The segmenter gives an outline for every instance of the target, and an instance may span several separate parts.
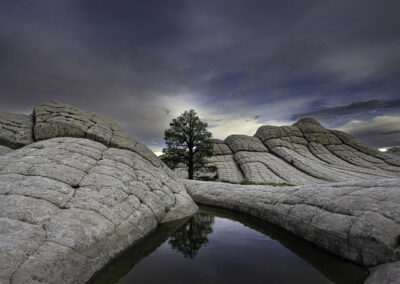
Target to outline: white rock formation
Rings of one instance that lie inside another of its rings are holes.
[[[244,180],[243,175],[239,167],[236,163],[234,159],[232,150],[221,140],[213,139],[214,147],[214,156],[207,158],[208,165],[212,165],[217,168],[218,176],[218,181],[240,182]]]
[[[83,283],[89,280],[92,275],[119,253],[155,229],[158,224],[191,216],[197,211],[197,207],[178,178],[143,145],[131,138],[114,124],[93,114],[84,112],[65,105],[50,103],[35,109],[36,120],[37,124],[33,125],[36,137],[43,141],[36,142],[19,149],[0,154],[0,283]],[[9,137],[7,132],[1,130],[0,137]],[[71,138],[67,137],[53,138],[51,136],[70,136],[87,138]],[[13,138],[7,141],[18,141]]]
[[[286,183],[297,185],[292,187],[249,186],[210,182],[184,181],[186,189],[179,178],[170,170],[145,146],[134,139],[116,124],[94,113],[79,110],[71,106],[50,102],[35,108],[32,116],[0,113],[0,283],[83,283],[116,255],[146,235],[159,224],[187,217],[198,210],[189,194],[199,203],[230,209],[252,215],[275,224],[335,254],[360,264],[373,267],[366,283],[397,283],[400,278],[400,252],[399,247],[400,225],[400,156],[392,152],[384,153],[359,142],[350,135],[339,131],[325,129],[315,120],[303,119],[291,126],[278,127],[270,126],[260,127],[254,136],[234,135],[213,142],[215,155],[208,160],[209,165],[217,166],[219,179],[223,181],[240,182],[246,180],[257,183]]]
[[[255,183],[287,183],[295,185],[324,183],[357,180],[400,177],[400,157],[382,152],[359,142],[350,135],[339,131],[325,129],[315,120],[306,118],[299,121],[292,126],[277,127],[273,126],[263,126],[258,129],[254,137],[242,135],[232,135],[226,138],[223,145],[220,141],[214,155],[209,162],[216,164],[220,181],[239,182],[245,180]]]
[[[220,207],[248,214],[270,222],[283,228],[297,236],[313,243],[339,256],[363,265],[369,266],[400,260],[399,246],[400,226],[400,179],[387,179],[385,180],[370,180],[312,185],[277,187],[258,185],[236,185],[217,182],[185,181],[185,185],[188,192],[196,202],[201,204]]]

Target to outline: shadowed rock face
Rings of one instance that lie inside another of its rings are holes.
[[[0,148],[0,174],[0,283],[84,283],[98,270],[120,252],[145,236],[159,224],[190,216],[197,211],[197,207],[187,193],[180,180],[143,145],[130,138],[125,141],[123,137],[129,137],[119,126],[96,115],[75,109],[69,106],[53,103],[49,103],[35,109],[35,123],[30,126],[39,140],[19,149]],[[0,137],[9,137],[7,132],[1,130]],[[69,135],[82,138],[64,137]],[[13,138],[8,141],[17,141]]]
[[[231,135],[224,140],[215,144],[214,149],[215,155],[208,160],[217,167],[220,181],[238,182],[245,180],[256,183],[289,183],[294,185],[309,184],[317,184],[350,180],[357,180],[400,177],[400,157],[386,153],[381,152],[358,141],[349,134],[339,131],[325,129],[316,120],[305,118],[290,126],[277,127],[273,126],[263,126],[258,129],[254,137],[242,135]]]
[[[29,144],[33,143],[33,134],[32,130],[33,126],[33,117],[30,115],[19,114],[7,113],[0,113],[0,145],[8,147],[14,149],[22,147]]]

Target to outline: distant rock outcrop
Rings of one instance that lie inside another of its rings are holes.
[[[16,150],[0,147],[0,283],[84,283],[113,257],[156,228],[158,224],[187,217],[196,212],[197,207],[178,178],[147,147],[133,139],[116,124],[95,114],[79,110],[67,105],[51,102],[35,108],[33,117],[5,114],[1,114],[0,142]]]
[[[19,114],[9,113],[0,113],[0,145],[8,147],[14,149],[19,148],[25,146],[34,142],[33,137],[33,117],[30,115]]]
[[[326,129],[313,119],[305,118],[290,126],[263,126],[258,129],[254,137],[242,135],[232,135],[223,140],[216,141],[214,148],[215,155],[208,161],[217,167],[219,180],[233,182],[240,182],[244,180],[255,183],[287,183],[295,185],[308,184],[316,184],[342,181],[400,177],[400,158],[387,153],[383,153],[367,145],[361,143],[349,134],[339,131]]]

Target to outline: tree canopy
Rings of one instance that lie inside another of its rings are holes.
[[[200,120],[195,111],[192,109],[185,112],[178,117],[173,119],[171,123],[169,124],[170,128],[166,129],[164,135],[164,139],[167,147],[163,149],[163,153],[165,154],[162,159],[167,165],[173,169],[177,167],[180,164],[184,164],[188,169],[188,175],[189,179],[193,179],[193,175],[195,171],[205,167],[205,158],[213,155],[213,144],[209,139],[213,136],[207,129],[208,124]]]

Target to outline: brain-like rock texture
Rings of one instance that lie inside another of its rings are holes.
[[[233,210],[252,215],[277,225],[335,254],[363,265],[370,266],[400,260],[399,240],[400,232],[400,179],[384,179],[382,180],[370,180],[312,185],[277,187],[258,185],[237,185],[215,182],[185,181],[186,188],[195,201],[201,204],[220,207]]]
[[[55,102],[50,102],[39,106],[34,109],[35,124],[34,127],[34,136],[37,141],[57,137],[66,137],[87,138],[101,143],[107,146],[112,147],[130,150],[139,154],[157,166],[160,166],[160,161],[153,152],[144,145],[136,140],[122,129],[119,125],[95,113],[91,112],[83,111],[68,105]]]
[[[145,146],[133,138],[118,125],[96,114],[55,102],[49,102],[35,108],[32,115],[0,113],[0,283],[84,283],[112,258],[156,228],[158,224],[191,216],[198,209],[193,201],[243,212],[271,222],[337,255],[364,265],[374,266],[367,283],[389,283],[398,281],[400,257],[399,243],[400,229],[400,157],[395,150],[383,153],[358,141],[348,133],[326,129],[314,119],[302,119],[290,127],[261,126],[254,136],[232,135],[223,140],[214,140],[214,156],[208,159],[208,165],[216,166],[220,181],[267,183],[287,183],[298,186],[273,187],[269,186],[236,185],[210,182],[185,181],[185,187],[176,174],[169,169]]]
[[[119,253],[156,228],[158,224],[187,217],[196,212],[197,207],[176,175],[162,163],[144,145],[137,142],[115,124],[94,114],[78,110],[69,106],[56,103],[48,103],[35,109],[34,116],[29,129],[22,123],[16,123],[18,117],[20,121],[29,122],[24,117],[9,115],[5,124],[2,119],[0,137],[8,147],[0,148],[0,283],[84,283],[98,270]],[[22,132],[16,130],[14,135],[10,135],[9,127],[13,121],[15,128],[20,127]],[[30,135],[30,145],[23,135],[25,129]],[[36,134],[32,136],[32,128]],[[41,141],[33,142],[34,138]]]
[[[308,184],[317,184],[350,180],[376,179],[383,178],[394,178],[400,176],[400,156],[381,152],[358,141],[349,134],[339,131],[326,129],[313,119],[305,118],[290,126],[277,127],[273,126],[263,126],[258,129],[254,137],[242,135],[232,135],[215,144],[213,157],[208,160],[217,167],[219,179],[223,181],[238,182],[245,180],[255,183],[287,183],[295,185]]]
[[[221,140],[213,139],[214,149],[214,156],[207,158],[208,165],[212,165],[216,167],[218,174],[218,179],[221,181],[239,182],[243,180],[243,176],[240,170],[234,159],[232,150]]]

